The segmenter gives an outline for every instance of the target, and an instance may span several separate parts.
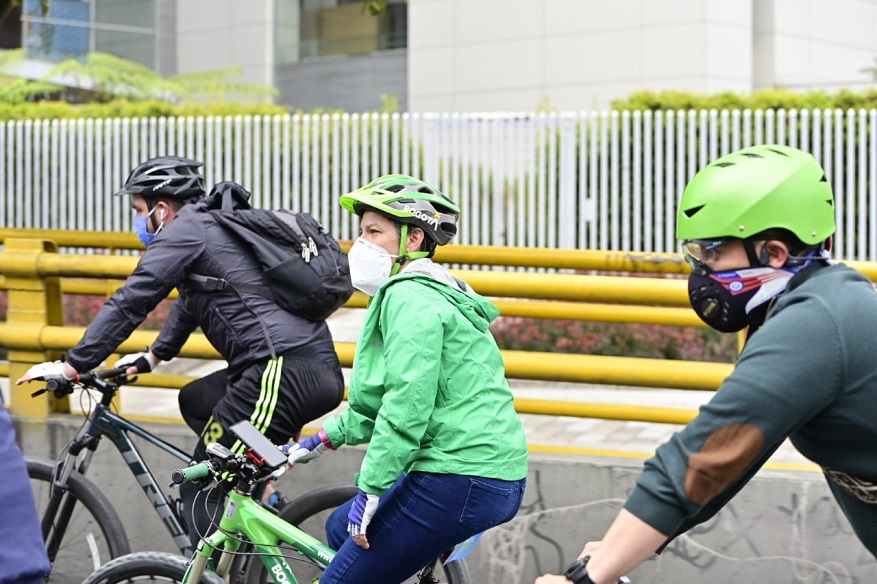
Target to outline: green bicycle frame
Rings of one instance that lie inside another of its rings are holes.
[[[218,529],[206,538],[202,538],[185,574],[184,582],[199,582],[215,549],[222,549],[222,554],[215,572],[224,578],[227,574],[235,553],[240,550],[242,537],[251,543],[264,564],[272,580],[277,584],[299,584],[277,544],[281,542],[292,546],[303,556],[322,568],[326,568],[336,552],[325,544],[265,509],[250,497],[233,490],[229,495]]]

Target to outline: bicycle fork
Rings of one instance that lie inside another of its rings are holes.
[[[76,463],[76,455],[68,451],[63,460],[55,463],[51,491],[46,510],[41,522],[41,527],[50,561],[53,563],[65,534],[76,504],[76,498],[69,495],[68,481]],[[84,457],[82,463],[83,471],[87,466],[92,453],[89,449]]]

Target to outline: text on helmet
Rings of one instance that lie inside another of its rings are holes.
[[[406,204],[403,207],[403,211],[410,212],[413,216],[429,225],[434,229],[438,229],[439,223],[437,218],[438,214],[436,212],[436,216],[429,215],[417,209],[413,208]]]

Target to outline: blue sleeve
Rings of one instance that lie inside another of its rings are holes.
[[[8,413],[0,400],[0,483],[0,541],[8,542],[0,547],[0,580],[7,582],[26,581],[48,573],[50,569],[28,474],[23,456],[16,443],[14,428]]]

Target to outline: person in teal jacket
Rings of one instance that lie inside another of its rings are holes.
[[[747,329],[747,340],[733,371],[693,421],[659,448],[645,466],[624,506],[600,542],[589,542],[564,576],[545,575],[536,584],[601,584],[613,582],[663,548],[677,536],[712,517],[742,489],[787,437],[804,456],[822,467],[831,492],[864,546],[877,557],[877,380],[874,333],[877,328],[877,294],[871,280],[851,268],[828,260],[836,225],[833,193],[823,170],[810,154],[788,146],[768,145],[744,149],[714,161],[696,174],[684,190],[678,210],[676,232],[692,270],[688,284],[691,306],[705,323],[725,333]]]
[[[522,501],[528,467],[525,436],[506,378],[501,355],[488,326],[500,313],[494,305],[430,259],[438,245],[445,245],[456,235],[459,207],[435,188],[408,175],[386,175],[341,198],[341,206],[359,216],[361,234],[349,251],[352,284],[372,297],[357,346],[349,390],[349,409],[326,421],[319,433],[292,447],[289,463],[306,461],[342,445],[369,444],[356,481],[360,495],[331,515],[327,527],[329,542],[339,552],[319,581],[323,584],[338,582],[389,584],[403,581],[431,560],[465,540],[514,517]]]

